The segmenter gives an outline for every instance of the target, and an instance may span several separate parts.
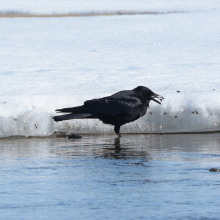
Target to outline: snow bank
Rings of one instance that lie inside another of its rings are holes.
[[[0,38],[0,58],[1,62],[0,73],[1,80],[0,93],[0,137],[5,137],[13,135],[36,136],[47,136],[58,130],[67,128],[79,133],[113,133],[113,128],[96,120],[74,120],[55,124],[51,118],[55,113],[54,109],[80,105],[86,100],[110,95],[121,90],[132,89],[139,85],[146,86],[165,98],[162,105],[151,102],[147,114],[139,120],[122,127],[122,132],[137,133],[195,132],[220,131],[220,77],[219,73],[220,65],[219,61],[220,53],[219,35],[220,17],[218,10],[210,12],[184,13],[176,14],[97,17],[63,18],[13,18],[0,18],[1,33]]]
[[[220,131],[220,92],[211,91],[206,93],[195,93],[183,94],[175,92],[171,93],[164,92],[165,99],[162,105],[152,102],[150,103],[150,107],[145,116],[138,120],[129,124],[122,126],[121,131],[125,133],[167,133],[190,132]],[[63,96],[56,99],[49,100],[42,97],[37,101],[28,103],[27,100],[18,102],[8,103],[0,103],[0,110],[1,114],[0,121],[1,125],[0,130],[0,137],[4,137],[17,135],[28,136],[47,136],[51,135],[56,131],[67,130],[72,130],[77,133],[113,133],[113,127],[109,125],[106,125],[99,121],[90,119],[65,121],[56,123],[51,119],[52,115],[55,115],[54,109],[61,107],[68,107],[69,103],[68,98],[73,106],[80,104],[74,97]],[[42,105],[43,102],[44,108]]]

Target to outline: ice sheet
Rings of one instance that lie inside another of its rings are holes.
[[[1,81],[0,94],[0,137],[15,135],[36,136],[47,136],[58,130],[68,128],[81,133],[113,133],[112,126],[105,125],[97,120],[78,120],[55,123],[51,118],[55,113],[54,109],[80,105],[86,100],[106,96],[125,89],[132,89],[139,85],[143,85],[148,87],[165,98],[163,104],[151,103],[147,114],[136,122],[123,126],[121,132],[138,133],[193,132],[198,131],[220,131],[220,77],[219,73],[220,47],[219,35],[220,23],[220,15],[218,10],[209,12],[179,13],[171,14],[121,16],[110,16],[67,18],[0,18],[1,29],[0,38],[0,58],[1,62],[0,73]]]

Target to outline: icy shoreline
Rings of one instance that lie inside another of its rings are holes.
[[[160,105],[151,102],[148,110],[145,116],[134,122],[124,125],[121,129],[122,133],[156,133],[161,134],[165,133],[204,132],[208,132],[212,131],[216,132],[220,130],[220,111],[218,107],[220,106],[220,96],[219,92],[213,91],[207,94],[193,94],[189,97],[180,93],[168,94],[165,98],[164,102]],[[85,134],[87,133],[100,134],[113,133],[113,126],[103,124],[103,123],[97,120],[86,119],[65,121],[57,123],[52,120],[52,115],[56,115],[53,110],[59,107],[68,107],[66,100],[64,97],[59,102],[59,99],[50,101],[41,99],[41,102],[31,103],[24,103],[21,105],[22,102],[18,103],[5,103],[0,104],[1,112],[5,109],[5,117],[0,116],[0,121],[1,125],[0,130],[0,137],[14,136],[18,135],[25,136],[51,136],[55,131],[59,131],[65,129],[71,130],[77,133]],[[42,108],[47,101],[49,107],[48,112],[44,112]],[[6,111],[13,108],[10,106],[20,106],[12,111],[11,113]],[[59,104],[65,101],[67,104]],[[20,112],[17,110],[20,108]]]

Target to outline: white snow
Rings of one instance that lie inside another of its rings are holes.
[[[220,37],[220,17],[218,1],[198,1],[174,1],[138,1],[133,8],[131,1],[120,1],[116,8],[117,2],[113,1],[110,5],[103,1],[97,1],[97,10],[93,8],[92,4],[83,8],[83,4],[72,1],[68,1],[59,8],[60,2],[55,0],[53,5],[50,1],[45,1],[46,6],[40,5],[44,1],[10,1],[1,6],[0,11],[24,11],[34,13],[68,13],[74,10],[75,3],[75,12],[99,10],[107,11],[116,10],[172,10],[185,11],[190,9],[189,4],[194,12],[184,13],[149,15],[81,17],[49,18],[0,18],[0,78],[0,138],[14,135],[35,136],[49,136],[55,131],[67,128],[79,133],[113,133],[113,127],[102,123],[97,120],[74,120],[55,123],[51,118],[57,108],[70,107],[80,105],[86,100],[110,95],[121,90],[132,89],[139,85],[146,86],[166,98],[161,105],[151,102],[150,107],[146,115],[135,122],[122,126],[121,132],[136,133],[196,132],[220,130]],[[53,7],[49,8],[49,2]]]

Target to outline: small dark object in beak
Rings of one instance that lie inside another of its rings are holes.
[[[155,94],[152,96],[151,95],[151,100],[152,100],[158,103],[159,104],[161,104],[162,100],[164,99],[161,95]],[[157,100],[155,98],[159,99],[160,101],[160,102]]]

